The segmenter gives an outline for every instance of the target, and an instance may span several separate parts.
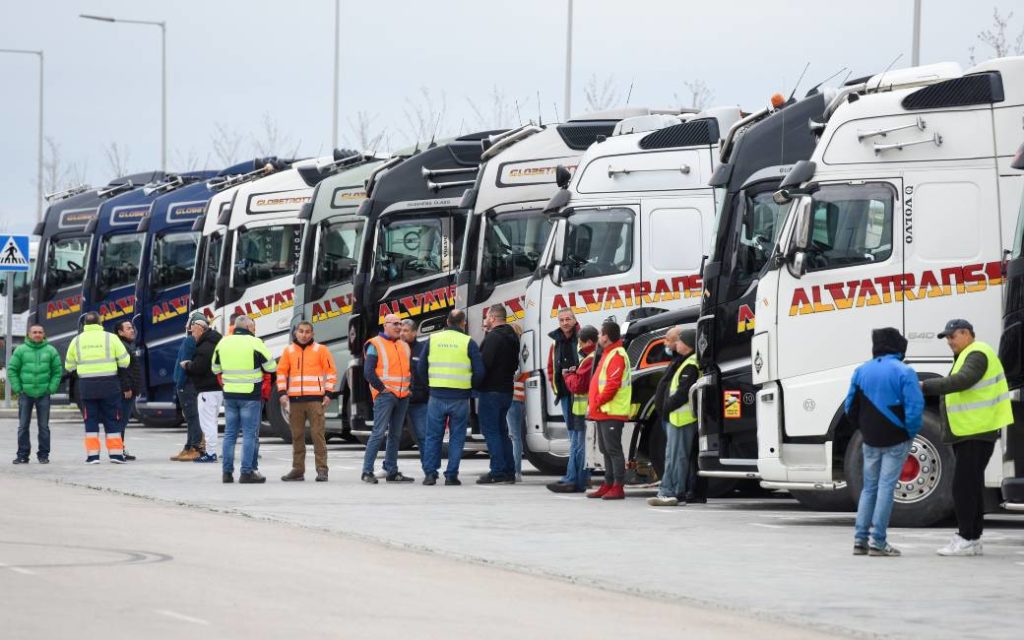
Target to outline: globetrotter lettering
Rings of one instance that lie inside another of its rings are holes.
[[[555,318],[559,309],[569,307],[576,315],[593,312],[597,312],[677,300],[684,298],[700,297],[702,288],[701,276],[697,274],[653,281],[644,281],[622,285],[589,289],[569,293],[565,295],[559,294],[554,297],[550,317]]]
[[[276,312],[293,308],[294,304],[294,289],[290,288],[283,291],[265,296],[246,302],[236,305],[233,312],[234,316],[247,315],[254,320],[271,314]]]
[[[920,274],[908,273],[810,286],[809,290],[800,287],[794,291],[789,316],[810,314],[900,302],[911,302],[922,299],[981,292],[1002,284],[1002,264],[997,261],[926,271]]]
[[[416,293],[396,300],[380,303],[378,313],[379,317],[378,324],[383,325],[385,316],[392,313],[403,319],[445,309],[454,306],[457,286],[453,285],[420,293]]]
[[[130,316],[134,311],[135,297],[134,293],[110,302],[105,302],[100,305],[98,312],[101,316],[101,320],[104,322],[125,316]]]
[[[156,324],[181,315],[187,312],[190,299],[188,295],[184,295],[156,304],[154,304],[151,311],[151,323]]]
[[[53,301],[47,302],[46,319],[49,320],[80,312],[82,295],[76,293],[75,295]]]
[[[311,321],[315,323],[335,318],[343,314],[348,314],[352,312],[354,301],[354,295],[350,293],[341,296],[337,296],[329,299],[314,302],[312,306],[312,314]]]

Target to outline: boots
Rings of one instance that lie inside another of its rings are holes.
[[[620,484],[613,484],[607,492],[602,497],[603,500],[620,500],[625,498],[624,485]]]
[[[294,468],[288,473],[281,477],[281,480],[286,482],[291,481],[304,481],[304,472]]]
[[[191,450],[189,447],[184,447],[179,453],[175,455],[170,457],[170,461],[182,461],[183,457]]]
[[[612,485],[603,483],[597,489],[586,494],[587,498],[602,498],[612,489]]]

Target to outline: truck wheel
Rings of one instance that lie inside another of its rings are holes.
[[[560,456],[547,452],[534,452],[525,446],[525,441],[524,439],[523,457],[544,475],[556,475],[560,476],[566,473],[568,462],[568,456]]]
[[[953,514],[952,485],[955,460],[951,447],[942,443],[942,428],[940,419],[935,411],[925,410],[922,429],[915,438],[895,489],[895,502],[890,525],[901,527],[928,527],[948,518]],[[859,497],[863,484],[862,436],[858,431],[852,438],[846,454],[845,466],[850,495]]]
[[[142,424],[147,428],[159,428],[157,429],[174,428],[180,426],[183,422],[183,417],[179,414],[173,417],[142,417],[141,420]]]
[[[292,441],[291,430],[287,419],[282,412],[279,400],[280,395],[275,387],[271,392],[270,400],[266,404],[266,411],[269,424],[269,429],[267,435],[279,437],[285,443],[290,444]]]

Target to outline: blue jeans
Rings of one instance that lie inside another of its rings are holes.
[[[415,403],[410,403],[407,410],[407,414],[412,425],[418,448],[420,459],[422,465],[423,453],[426,441],[427,407],[427,402]]]
[[[516,476],[521,475],[521,469],[523,450],[523,432],[524,410],[524,402],[513,400],[509,408],[507,415],[507,420],[508,434],[511,441],[513,462]]]
[[[589,479],[589,474],[586,468],[586,423],[584,417],[573,415],[572,410],[573,399],[571,395],[561,398],[559,402],[568,431],[569,445],[569,456],[566,474],[560,479],[560,483],[574,484],[577,489],[586,489]]]
[[[224,402],[225,424],[222,453],[222,472],[227,473],[233,473],[236,442],[240,431],[243,439],[240,466],[241,473],[250,473],[256,470],[257,466],[256,458],[258,454],[258,433],[260,421],[261,400],[226,398]]]
[[[884,547],[886,543],[886,531],[894,504],[894,488],[910,449],[912,440],[888,447],[875,447],[863,444],[863,486],[859,501],[855,524],[855,541],[867,541],[870,531],[873,544],[878,547]]]
[[[378,394],[373,403],[374,418],[372,431],[365,450],[362,473],[367,474],[373,474],[374,463],[382,441],[386,435],[384,469],[389,476],[398,472],[398,466],[397,462],[399,446],[406,413],[409,402],[409,397],[400,398],[389,392],[383,392]]]
[[[696,432],[696,422],[682,427],[676,427],[667,421],[663,421],[663,427],[666,437],[666,444],[664,473],[660,483],[659,496],[685,498],[689,476],[689,468],[690,458]]]
[[[50,396],[46,395],[38,398],[32,398],[23,393],[18,397],[19,421],[17,432],[18,449],[16,458],[23,459],[28,459],[31,452],[30,429],[32,411],[35,407],[38,427],[38,441],[37,458],[42,459],[48,459],[50,451],[50,432],[49,428]]]
[[[490,459],[490,475],[494,477],[515,477],[515,466],[513,458],[512,444],[508,434],[507,417],[513,396],[512,392],[480,392],[478,399],[477,409],[480,423],[480,429],[487,445]]]
[[[428,402],[426,444],[422,456],[422,467],[425,474],[436,476],[440,467],[442,444],[447,421],[449,434],[448,463],[444,475],[449,478],[457,477],[465,444],[469,415],[469,399],[444,399],[431,396]]]
[[[180,407],[187,426],[187,436],[185,448],[197,448],[202,441],[203,437],[198,410],[198,394],[194,386],[191,382],[186,382],[185,386],[176,390],[179,407]]]

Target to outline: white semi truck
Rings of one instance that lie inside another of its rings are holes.
[[[757,394],[758,468],[765,488],[859,493],[862,479],[861,436],[846,419],[843,404],[853,370],[871,356],[871,329],[896,326],[909,339],[906,360],[924,378],[947,375],[953,359],[947,345],[935,337],[949,318],[967,318],[973,323],[979,339],[994,345],[1000,336],[1003,299],[1003,251],[1011,247],[1024,179],[1010,164],[1024,134],[1024,57],[993,60],[963,72],[953,63],[886,72],[844,87],[825,109],[819,143],[810,161],[797,162],[775,195],[777,202],[790,202],[781,234],[758,285],[752,353],[753,382],[761,386]],[[929,397],[922,430],[915,440],[896,487],[895,523],[926,526],[951,515],[952,450],[942,442],[938,402]],[[995,493],[1014,460],[1004,437],[986,472],[986,483]]]

